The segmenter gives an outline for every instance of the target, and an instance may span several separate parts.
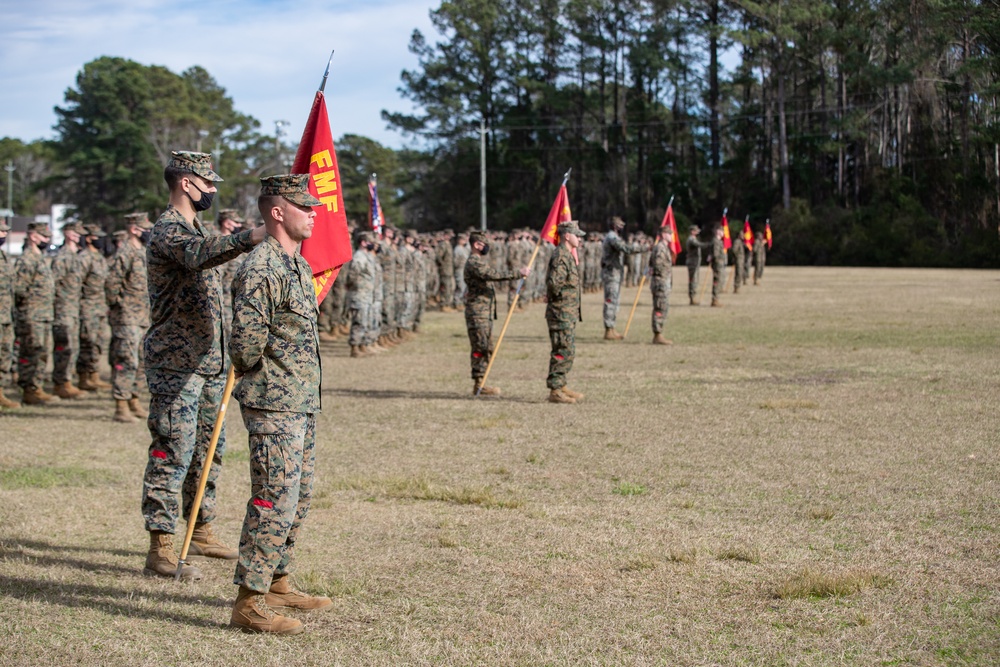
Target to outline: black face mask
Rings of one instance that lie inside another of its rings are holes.
[[[2,238],[0,238],[0,246],[4,245],[5,242],[7,237],[5,236]]]
[[[151,238],[151,230],[145,230],[141,232],[139,238],[140,242],[144,245],[148,245]]]
[[[212,207],[215,193],[210,193],[203,191],[196,185],[192,181],[191,185],[202,194],[201,195],[200,199],[196,200],[188,193],[187,194],[192,203],[194,209],[198,212],[202,212]]]
[[[43,253],[47,251],[49,247],[49,242],[47,241],[43,241],[36,244],[38,249]]]
[[[486,256],[489,252],[490,248],[490,244],[486,243],[483,243],[483,247],[481,251],[480,250],[480,254]]]

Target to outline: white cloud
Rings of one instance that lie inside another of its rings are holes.
[[[0,90],[4,91],[4,103],[0,108],[0,135],[29,139],[53,137],[54,107],[63,103],[64,90],[75,85],[75,77],[84,63],[104,55],[125,57],[144,64],[161,64],[178,73],[193,65],[202,65],[231,96],[237,109],[258,118],[266,132],[273,132],[274,120],[289,120],[288,137],[299,136],[331,49],[336,49],[326,90],[334,137],[348,132],[368,136],[388,145],[403,145],[401,135],[385,130],[380,110],[409,111],[410,103],[399,96],[400,71],[416,67],[416,59],[407,49],[413,29],[434,35],[427,13],[439,2],[395,0],[356,2],[307,0],[296,2],[275,0],[169,3],[138,0],[108,0],[84,3],[59,0],[40,0],[5,8],[7,19],[0,28]]]

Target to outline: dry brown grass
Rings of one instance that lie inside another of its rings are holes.
[[[0,665],[692,665],[992,665],[1000,663],[998,432],[1000,272],[788,268],[770,267],[764,284],[725,297],[726,309],[688,308],[680,271],[668,320],[669,349],[650,346],[648,291],[624,344],[603,342],[599,295],[586,296],[571,386],[588,396],[576,407],[546,403],[547,338],[540,305],[515,316],[489,383],[503,387],[502,398],[476,401],[469,396],[468,345],[461,315],[429,314],[420,339],[372,359],[350,360],[342,344],[327,349],[315,502],[297,552],[299,586],[334,598],[332,611],[302,616],[308,632],[286,640],[227,631],[233,564],[202,560],[205,579],[195,586],[141,577],[146,542],[137,501],[148,442],[144,424],[116,425],[108,395],[0,416]],[[248,489],[246,433],[232,410],[216,527],[227,541],[236,544]]]

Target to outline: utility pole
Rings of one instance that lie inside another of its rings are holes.
[[[16,168],[10,160],[5,168],[8,174],[8,191],[7,193],[8,225],[13,217],[12,200],[12,175]]]
[[[481,153],[480,157],[481,177],[481,230],[485,231],[487,228],[487,200],[486,149],[486,132],[485,121],[481,118],[480,125]]]
[[[219,165],[221,161],[221,156],[223,152],[220,139],[216,144],[212,157],[215,165]],[[213,198],[213,210],[216,220],[218,220],[219,206],[220,206],[218,197]]]

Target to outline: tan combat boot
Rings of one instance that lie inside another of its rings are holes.
[[[697,299],[691,296],[690,301],[690,305],[693,306],[699,306],[701,302]]]
[[[296,619],[280,615],[274,612],[265,602],[265,595],[241,586],[238,595],[233,607],[230,626],[245,632],[256,633],[269,633],[289,635],[299,633],[303,631],[302,623]]]
[[[500,388],[483,385],[481,386],[479,381],[474,381],[473,395],[495,396],[499,396],[501,392]]]
[[[116,409],[113,417],[113,421],[119,423],[133,423],[137,421],[136,417],[132,413],[129,407],[129,401],[121,399],[116,399]]]
[[[663,337],[662,333],[656,333],[653,338],[651,344],[658,345],[672,345],[672,341]]]
[[[711,303],[711,307],[723,307],[723,305],[721,301],[716,298],[713,298]]]
[[[188,552],[190,555],[229,560],[235,560],[238,556],[237,550],[229,547],[220,541],[214,534],[209,523],[196,522]]]
[[[58,383],[54,387],[53,393],[60,398],[65,399],[77,399],[83,392],[69,382]]]
[[[297,590],[291,584],[287,575],[274,577],[270,586],[269,591],[265,596],[265,603],[270,607],[276,609],[296,609],[307,611],[325,610],[333,606],[332,600],[325,596],[313,596]]]
[[[174,551],[173,540],[173,535],[160,531],[150,531],[150,545],[143,572],[144,576],[176,577],[179,561]],[[180,568],[180,580],[185,581],[199,581],[202,577],[202,573],[197,567],[186,564]]]
[[[13,401],[9,399],[0,391],[0,408],[9,408],[7,409],[19,408],[21,404],[17,402]]]
[[[78,388],[84,391],[98,391],[98,386],[91,381],[91,374],[81,372],[79,375],[79,381],[77,385]]]
[[[104,390],[113,388],[111,384],[102,380],[98,372],[90,372],[89,377],[90,383],[97,387],[99,389],[104,389]]]
[[[37,387],[24,388],[22,395],[22,405],[44,405],[56,398],[56,397],[46,393],[41,389]]]
[[[624,337],[612,328],[606,328],[604,338],[606,340],[620,340]]]
[[[567,385],[560,389],[563,394],[571,398],[575,401],[578,401],[584,398],[584,394],[571,390]]]
[[[562,389],[551,389],[547,400],[552,403],[572,404],[576,402],[576,400],[562,391]]]
[[[128,404],[129,409],[134,416],[138,418],[144,419],[148,417],[148,412],[141,407],[138,396],[133,395],[131,399],[129,399]]]
[[[350,355],[353,358],[360,358],[370,356],[368,352],[363,349],[364,346],[360,346],[352,345]]]

